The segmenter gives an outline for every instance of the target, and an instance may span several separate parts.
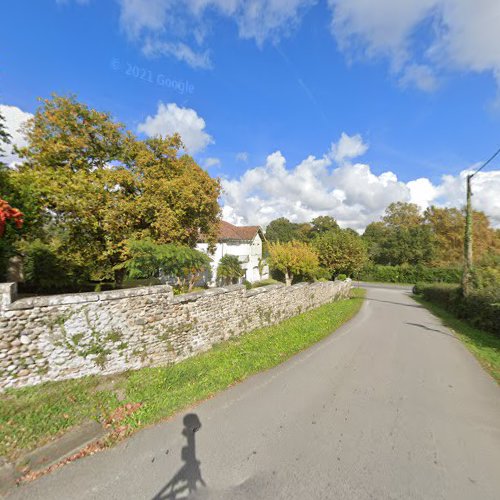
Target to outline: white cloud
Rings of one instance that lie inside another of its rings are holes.
[[[244,163],[248,162],[249,157],[247,152],[240,152],[236,154],[236,160]]]
[[[439,85],[435,73],[430,66],[421,64],[409,64],[403,70],[399,82],[403,87],[410,86],[414,86],[421,90],[428,92],[431,92],[437,89]]]
[[[157,54],[172,56],[194,67],[207,69],[213,67],[207,50],[196,51],[192,47],[193,43],[199,45],[203,43],[211,26],[211,18],[214,14],[231,19],[237,24],[240,38],[253,40],[261,47],[267,40],[276,41],[290,33],[299,23],[304,12],[318,0],[153,0],[120,0],[121,11],[120,16],[120,24],[129,37],[143,44],[143,50]],[[150,40],[152,35],[156,39],[152,48]]]
[[[362,54],[370,58],[386,57],[391,65],[391,71],[399,76],[403,84],[413,83],[421,89],[431,91],[437,87],[436,74],[443,70],[461,70],[477,72],[488,71],[500,82],[500,2],[496,0],[381,0],[375,2],[369,0],[328,0],[333,13],[332,30],[341,49],[350,57]],[[417,30],[420,37],[417,43]]]
[[[404,201],[416,203],[423,209],[431,204],[462,207],[465,199],[464,185],[466,172],[462,172],[457,176],[445,175],[436,186],[427,178],[416,179],[406,183],[401,181],[390,171],[375,175],[367,164],[347,162],[348,155],[338,154],[334,162],[334,155],[330,152],[321,158],[310,156],[291,168],[287,168],[285,158],[281,152],[277,151],[268,156],[264,165],[248,169],[239,179],[223,179],[223,217],[236,224],[258,224],[265,225],[275,218],[286,217],[293,221],[309,221],[319,215],[331,215],[336,218],[341,226],[362,230],[369,223],[380,218],[386,208],[391,202]],[[474,180],[474,207],[486,212],[496,226],[500,226],[500,202],[497,195],[500,190],[500,171],[478,173]],[[345,144],[358,144],[358,148],[345,148],[354,156],[364,153],[366,149],[361,137],[343,134],[337,144],[333,145],[332,152],[342,151]]]
[[[4,152],[0,160],[8,165],[13,166],[19,161],[19,157],[13,153],[13,146],[23,147],[27,144],[20,129],[33,115],[30,113],[22,111],[19,107],[0,104],[0,113],[4,118],[5,127],[11,138],[11,144],[0,144]]]
[[[495,227],[500,228],[500,170],[483,170],[475,175],[472,180],[472,203],[474,209],[484,211],[490,218]],[[466,178],[473,170],[464,170],[458,175],[443,175],[440,184],[436,186],[436,199],[440,205],[447,206],[455,206],[459,207],[465,205],[466,193]]]
[[[209,157],[205,159],[203,163],[205,168],[218,167],[220,167],[221,163],[220,159],[218,158],[213,157]]]
[[[174,103],[165,104],[160,102],[155,116],[148,116],[143,123],[138,124],[138,131],[143,133],[150,137],[159,135],[164,136],[179,133],[181,137],[186,149],[189,154],[195,154],[203,150],[210,144],[214,142],[212,137],[205,130],[205,120],[196,113],[195,109],[179,107]]]
[[[340,139],[337,144],[332,144],[331,153],[331,157],[338,163],[342,163],[346,160],[352,159],[363,155],[368,149],[368,145],[363,142],[362,138],[359,134],[352,136],[350,136],[342,132]]]
[[[434,202],[440,195],[440,190],[432,184],[430,180],[426,178],[420,178],[408,182],[407,186],[410,191],[410,201],[416,204],[423,209],[424,209]]]

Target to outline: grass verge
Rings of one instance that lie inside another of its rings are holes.
[[[496,381],[500,384],[500,338],[488,332],[476,328],[457,318],[449,312],[439,306],[414,295],[413,298],[432,312],[436,316],[442,320],[444,325],[452,329],[459,338],[474,355],[485,369],[494,377]]]
[[[14,461],[23,452],[37,447],[88,419],[94,419],[121,427],[118,436],[127,435],[140,428],[157,422],[238,382],[251,375],[279,364],[288,358],[327,336],[355,315],[362,305],[364,290],[354,288],[351,299],[330,303],[284,321],[280,324],[256,330],[216,345],[209,351],[174,365],[132,371],[110,377],[91,376],[73,380],[47,383],[32,387],[8,390],[0,396],[0,455]]]

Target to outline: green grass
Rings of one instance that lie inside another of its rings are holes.
[[[449,312],[435,304],[424,300],[417,296],[412,296],[415,300],[424,306],[443,321],[443,324],[452,329],[458,337],[475,356],[481,364],[495,379],[500,385],[500,338],[488,332],[476,328],[457,318]]]
[[[0,455],[13,460],[20,455],[22,450],[29,450],[41,445],[70,428],[88,419],[104,420],[117,408],[127,403],[142,403],[141,407],[119,424],[128,426],[128,432],[159,421],[240,381],[251,375],[279,364],[293,355],[327,336],[359,312],[365,291],[354,288],[351,299],[330,303],[287,320],[277,325],[257,330],[216,345],[209,351],[174,365],[156,368],[146,368],[106,378],[94,376],[68,381],[47,383],[32,387],[9,390],[0,395]],[[117,395],[120,391],[125,394],[125,400],[119,401]]]

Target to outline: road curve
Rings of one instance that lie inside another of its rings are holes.
[[[186,498],[241,499],[500,499],[500,392],[497,385],[459,341],[434,317],[411,299],[406,290],[369,288],[364,306],[358,316],[331,336],[276,368],[253,377],[192,409],[190,415],[181,414],[169,421],[143,431],[112,449],[73,463],[35,482],[19,488],[11,495],[12,499],[173,499]]]

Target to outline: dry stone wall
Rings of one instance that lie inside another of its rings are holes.
[[[331,301],[347,297],[351,286],[350,281],[299,284],[289,287],[275,285],[249,290],[239,285],[176,296],[168,285],[95,293],[72,294],[16,299],[16,287],[14,283],[0,284],[0,390],[36,384],[47,381],[81,377],[92,374],[111,374],[148,366],[156,366],[174,363],[210,348],[215,343],[257,328],[273,324]]]

